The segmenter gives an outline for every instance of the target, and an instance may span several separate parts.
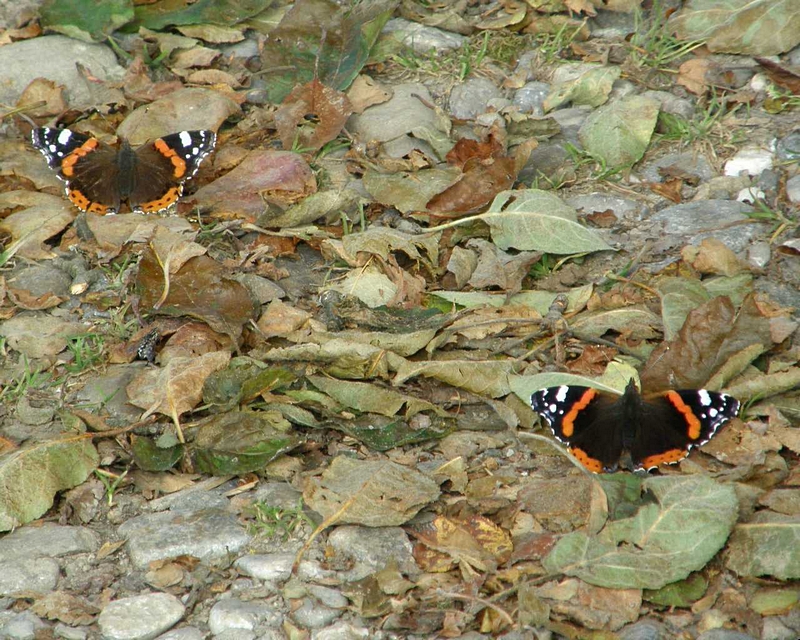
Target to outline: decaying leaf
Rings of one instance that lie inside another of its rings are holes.
[[[363,461],[341,456],[334,459],[322,476],[312,481],[304,491],[304,498],[307,504],[327,520],[332,519],[338,523],[358,524],[374,527],[397,526],[406,522],[422,508],[439,496],[438,484],[418,471],[387,461]]]

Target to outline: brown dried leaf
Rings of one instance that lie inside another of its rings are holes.
[[[677,79],[677,83],[683,86],[696,95],[703,95],[706,91],[709,83],[708,76],[711,71],[712,64],[709,60],[701,58],[692,58],[682,64],[679,69],[679,74]]]
[[[192,358],[173,358],[163,369],[146,369],[126,387],[129,402],[149,412],[155,411],[174,418],[194,408],[202,399],[202,390],[206,379],[210,374],[227,366],[231,356],[228,351],[219,351]]]
[[[141,259],[136,283],[141,309],[154,310],[158,302],[157,312],[164,315],[193,317],[204,321],[216,331],[228,335],[235,341],[240,337],[243,325],[256,317],[256,306],[245,287],[229,277],[229,271],[206,255],[193,257],[170,277],[169,286],[165,287],[164,272],[152,248],[148,247]],[[162,300],[164,289],[169,293]]]
[[[733,276],[747,270],[746,266],[727,245],[715,238],[705,238],[699,246],[687,245],[681,252],[682,258],[701,274],[709,274],[729,276]]]
[[[664,342],[653,351],[641,374],[642,387],[650,392],[670,388],[701,388],[729,358],[749,346],[759,344],[769,347],[772,343],[769,318],[759,306],[754,296],[748,295],[738,313],[727,295],[716,297],[690,312],[677,337],[671,341]]]
[[[297,87],[287,96],[275,114],[275,124],[285,150],[289,150],[295,146],[316,151],[335,138],[341,131],[348,117],[354,112],[347,96],[343,93],[327,87],[316,78],[310,82]]]

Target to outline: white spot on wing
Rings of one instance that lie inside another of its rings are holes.
[[[72,136],[72,132],[68,129],[64,129],[58,134],[57,142],[62,145],[66,145],[70,140]]]
[[[712,403],[712,399],[710,395],[706,389],[702,389],[698,391],[698,395],[701,403],[704,406],[710,406]]]
[[[562,404],[566,399],[569,388],[568,386],[561,386],[557,388],[556,401]]]
[[[192,146],[192,139],[191,134],[187,131],[182,131],[179,135],[180,141],[183,147],[188,147]]]

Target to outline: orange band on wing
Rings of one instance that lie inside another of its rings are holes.
[[[580,412],[587,407],[590,403],[597,395],[596,389],[587,389],[581,397],[572,405],[571,409],[564,417],[561,424],[561,429],[564,437],[569,438],[573,436],[574,432],[574,422]]]
[[[673,449],[661,454],[650,456],[642,460],[642,467],[645,469],[649,469],[657,466],[661,464],[669,464],[678,462],[687,456],[689,450],[681,449]]]
[[[147,213],[152,213],[168,209],[171,206],[180,198],[183,189],[179,186],[171,188],[162,198],[157,200],[140,204],[139,206],[142,212]]]
[[[590,471],[596,473],[601,473],[603,470],[603,463],[599,460],[590,457],[582,450],[578,448],[570,448],[569,451],[582,465]]]
[[[66,177],[72,177],[74,174],[74,166],[80,158],[84,157],[97,148],[99,144],[96,138],[89,138],[82,146],[75,149],[66,157],[61,161],[61,173]]]
[[[665,396],[675,408],[678,411],[682,414],[689,428],[687,434],[691,440],[698,440],[701,434],[701,430],[702,426],[700,420],[696,417],[691,409],[681,398],[679,394],[674,391],[668,391]]]
[[[187,168],[186,162],[172,149],[161,139],[157,139],[154,143],[155,148],[162,154],[171,161],[174,167],[173,176],[174,178],[179,179],[185,175]]]

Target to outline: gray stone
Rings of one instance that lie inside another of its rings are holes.
[[[167,503],[169,511],[175,513],[190,513],[205,511],[212,509],[227,512],[230,504],[228,499],[217,491],[196,490],[192,491],[179,492],[169,496],[170,500],[165,502],[160,502],[158,506],[162,508]]]
[[[20,528],[0,539],[0,564],[25,557],[30,558],[46,556],[51,557],[59,557],[79,553],[89,553],[97,551],[100,545],[100,541],[98,535],[88,528],[76,526],[64,526],[48,523],[38,527],[29,526]]]
[[[663,628],[660,624],[650,620],[641,620],[637,622],[626,626],[618,632],[620,640],[660,640],[664,638],[663,632]]]
[[[695,106],[689,100],[676,96],[670,92],[664,91],[649,90],[642,93],[642,97],[652,100],[659,103],[661,111],[667,113],[678,116],[686,120],[693,120],[695,113]]]
[[[362,640],[371,637],[370,630],[363,627],[357,627],[349,623],[343,621],[322,629],[314,630],[311,635],[311,640]]]
[[[798,636],[797,631],[790,628],[783,624],[781,620],[774,616],[764,616],[761,636],[761,640],[795,640]]]
[[[176,597],[166,593],[147,593],[110,602],[102,610],[97,621],[102,633],[103,640],[152,640],[176,624],[184,615],[185,607]]]
[[[86,640],[88,637],[88,632],[86,628],[82,627],[72,627],[62,623],[57,623],[54,627],[53,632],[56,637],[65,640]]]
[[[390,34],[397,41],[410,48],[417,53],[426,53],[431,50],[442,51],[460,48],[469,39],[465,36],[427,26],[402,18],[393,18],[387,22],[383,29],[383,34]]]
[[[606,39],[608,40],[623,39],[628,35],[632,33],[636,33],[637,29],[636,19],[633,12],[606,11],[600,10],[592,20],[592,39]]]
[[[394,94],[391,99],[384,103],[370,107],[361,114],[354,114],[348,119],[347,128],[353,134],[366,141],[374,140],[380,142],[386,142],[411,132],[414,128],[426,126],[436,127],[436,113],[422,102],[432,103],[432,97],[424,85],[417,83],[396,84],[393,88]]]
[[[264,304],[276,299],[284,298],[286,295],[285,291],[278,285],[266,278],[254,274],[242,273],[237,273],[232,278],[248,289],[253,298],[260,304]]]
[[[239,558],[234,562],[234,566],[240,571],[246,575],[251,576],[260,580],[269,581],[282,582],[290,578],[292,568],[295,558],[294,554],[278,554],[264,554],[246,555]]]
[[[747,249],[746,256],[749,263],[758,269],[763,269],[769,262],[771,255],[771,248],[769,243],[765,241],[758,241],[751,244]]]
[[[750,635],[749,634],[737,631],[725,629],[713,629],[704,632],[697,636],[697,640],[758,640]]]
[[[279,482],[268,482],[260,484],[253,494],[253,500],[264,503],[268,506],[287,509],[288,508],[296,508],[302,499],[302,493],[298,491],[288,484]]]
[[[744,171],[747,175],[754,176],[758,176],[765,170],[772,168],[774,159],[773,153],[767,149],[759,147],[745,147],[739,151],[729,160],[725,163],[724,170],[725,175],[732,176],[740,176]]]
[[[796,129],[778,142],[776,151],[777,155],[780,160],[796,160],[800,159],[800,129]]]
[[[347,582],[359,580],[385,567],[391,561],[396,561],[400,571],[406,574],[416,575],[419,571],[413,558],[411,544],[404,530],[398,527],[371,528],[352,525],[339,527],[329,535],[328,544],[334,555],[333,560],[338,563],[349,562],[355,563],[351,569],[338,574],[340,579]]]
[[[650,182],[664,182],[664,177],[660,174],[660,170],[669,167],[675,167],[686,173],[695,175],[702,181],[710,179],[715,175],[711,166],[704,156],[693,153],[687,152],[685,153],[667,154],[648,163],[642,169],[641,174],[644,179]]]
[[[235,598],[229,598],[217,602],[210,611],[208,621],[209,628],[214,635],[233,630],[255,631],[260,627],[269,627],[276,628],[282,625],[283,615],[278,611],[266,604],[254,601],[250,602],[244,602]]]
[[[800,204],[800,174],[787,180],[786,187],[786,194],[789,201],[795,204]]]
[[[159,636],[156,640],[204,640],[206,634],[194,627],[183,627],[181,628],[171,630]]]
[[[290,614],[291,617],[296,624],[304,628],[311,629],[317,629],[325,627],[329,625],[342,615],[342,611],[324,606],[318,603],[313,598],[307,597],[302,600],[302,604]]]
[[[59,564],[51,558],[24,558],[17,560],[7,560],[2,563],[2,571],[0,571],[0,595],[10,595],[19,591],[30,591],[49,592],[56,588],[60,572]]]
[[[25,611],[16,615],[7,622],[0,630],[0,637],[6,640],[34,640],[37,634],[37,630],[45,629],[48,625],[35,615],[29,611]]]
[[[481,77],[475,77],[467,80],[461,84],[453,87],[449,97],[449,111],[453,117],[464,120],[472,120],[487,110],[487,103],[491,100],[502,97],[502,92],[490,79]]]
[[[130,559],[137,568],[145,569],[150,562],[182,555],[189,555],[208,561],[222,558],[239,552],[249,543],[250,537],[232,514],[216,508],[212,508],[196,512],[188,513],[179,511],[151,514],[135,517],[122,524],[118,530],[120,537],[127,539]]]
[[[78,63],[91,70],[92,75],[103,80],[120,80],[126,71],[118,63],[116,57],[111,48],[101,44],[91,44],[60,35],[47,35],[11,43],[0,48],[0,68],[3,74],[3,80],[0,84],[0,102],[7,104],[15,104],[25,87],[35,78],[46,78],[66,87],[66,92],[71,106],[92,101],[92,95],[89,85],[77,69]]]
[[[309,585],[307,591],[324,605],[333,608],[343,608],[347,607],[349,602],[347,598],[342,594],[340,590],[318,585]]]
[[[215,635],[213,640],[256,640],[257,636],[256,632],[240,629],[231,629]]]
[[[548,114],[561,126],[561,136],[576,147],[581,148],[582,146],[578,139],[578,131],[592,111],[591,107],[585,106],[578,106],[562,109],[556,109]]]
[[[42,265],[26,266],[8,277],[8,287],[25,290],[37,297],[48,293],[68,298],[70,294],[71,277],[62,270],[54,268],[48,264]]]
[[[529,82],[515,92],[512,103],[517,106],[520,112],[540,116],[544,114],[543,107],[543,103],[550,90],[550,84],[535,81]]]
[[[570,197],[566,202],[580,213],[588,214],[610,210],[616,215],[618,219],[629,218],[636,220],[641,219],[642,215],[646,209],[645,205],[640,202],[615,196],[599,193]]]
[[[744,251],[750,243],[756,239],[761,230],[754,225],[744,225],[728,226],[732,223],[747,220],[743,212],[752,210],[748,205],[734,201],[706,200],[675,205],[666,208],[652,215],[648,220],[656,225],[650,232],[657,237],[663,237],[668,242],[697,244],[706,238],[713,237],[724,243],[735,252]]]
[[[135,407],[127,402],[128,398],[125,390],[127,386],[135,377],[141,373],[144,363],[135,363],[133,364],[110,365],[103,372],[89,378],[83,388],[78,391],[77,398],[80,404],[87,405],[102,406],[109,416],[112,425],[115,421],[126,424],[138,419],[141,414],[141,409]]]

